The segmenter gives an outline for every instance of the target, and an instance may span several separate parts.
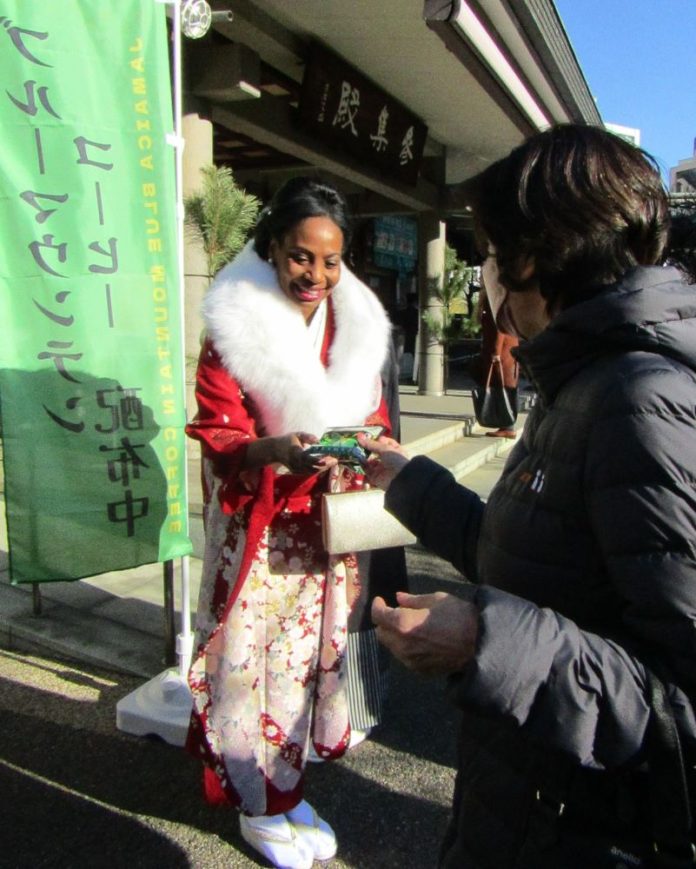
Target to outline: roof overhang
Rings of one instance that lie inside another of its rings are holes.
[[[212,118],[313,165],[324,169],[392,203],[392,210],[427,210],[437,207],[446,186],[464,181],[550,122],[602,123],[552,0],[309,0],[212,0],[213,9],[231,10],[234,20],[217,23],[216,28],[229,39],[254,49],[262,61],[300,84],[312,45],[318,40],[419,117],[429,130],[421,179],[415,187],[405,186],[327,149],[324,144],[298,134],[291,122],[292,107],[269,98],[213,104]]]

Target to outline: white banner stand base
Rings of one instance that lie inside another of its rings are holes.
[[[187,735],[192,705],[192,697],[186,680],[177,669],[171,669],[161,673],[118,701],[116,721],[118,729],[138,736],[155,735],[172,745],[183,746]]]

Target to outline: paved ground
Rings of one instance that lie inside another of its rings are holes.
[[[0,652],[0,868],[5,869],[173,869],[225,869],[263,865],[240,838],[233,812],[207,807],[200,797],[199,765],[183,751],[154,739],[134,737],[115,730],[115,703],[142,682],[138,678],[64,661],[51,656]],[[454,740],[458,715],[444,699],[444,681],[419,678],[394,665],[386,721],[371,739],[335,763],[309,767],[306,796],[334,826],[339,840],[339,856],[325,865],[327,869],[339,867],[421,869],[435,865],[438,845],[446,825],[453,784]],[[408,554],[413,590],[456,589],[461,581],[450,567],[415,547]]]

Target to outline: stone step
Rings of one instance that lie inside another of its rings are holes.
[[[457,480],[461,481],[476,470],[500,457],[506,456],[515,444],[515,440],[499,438],[487,438],[484,433],[475,433],[470,436],[454,442],[427,453],[432,460],[447,468]]]
[[[424,419],[402,417],[402,443],[404,447],[411,456],[433,453],[435,451],[458,442],[467,436],[472,430],[472,421],[460,419],[451,422],[447,420],[430,418]]]
[[[498,481],[501,474],[507,457],[507,452],[488,461],[474,470],[468,472],[465,476],[460,479],[460,483],[475,492],[482,500],[486,501],[491,491]]]

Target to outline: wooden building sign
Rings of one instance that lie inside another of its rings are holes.
[[[303,81],[298,111],[301,125],[334,147],[367,162],[375,168],[412,185],[416,183],[428,128],[412,113],[343,60],[316,42],[311,47]]]

